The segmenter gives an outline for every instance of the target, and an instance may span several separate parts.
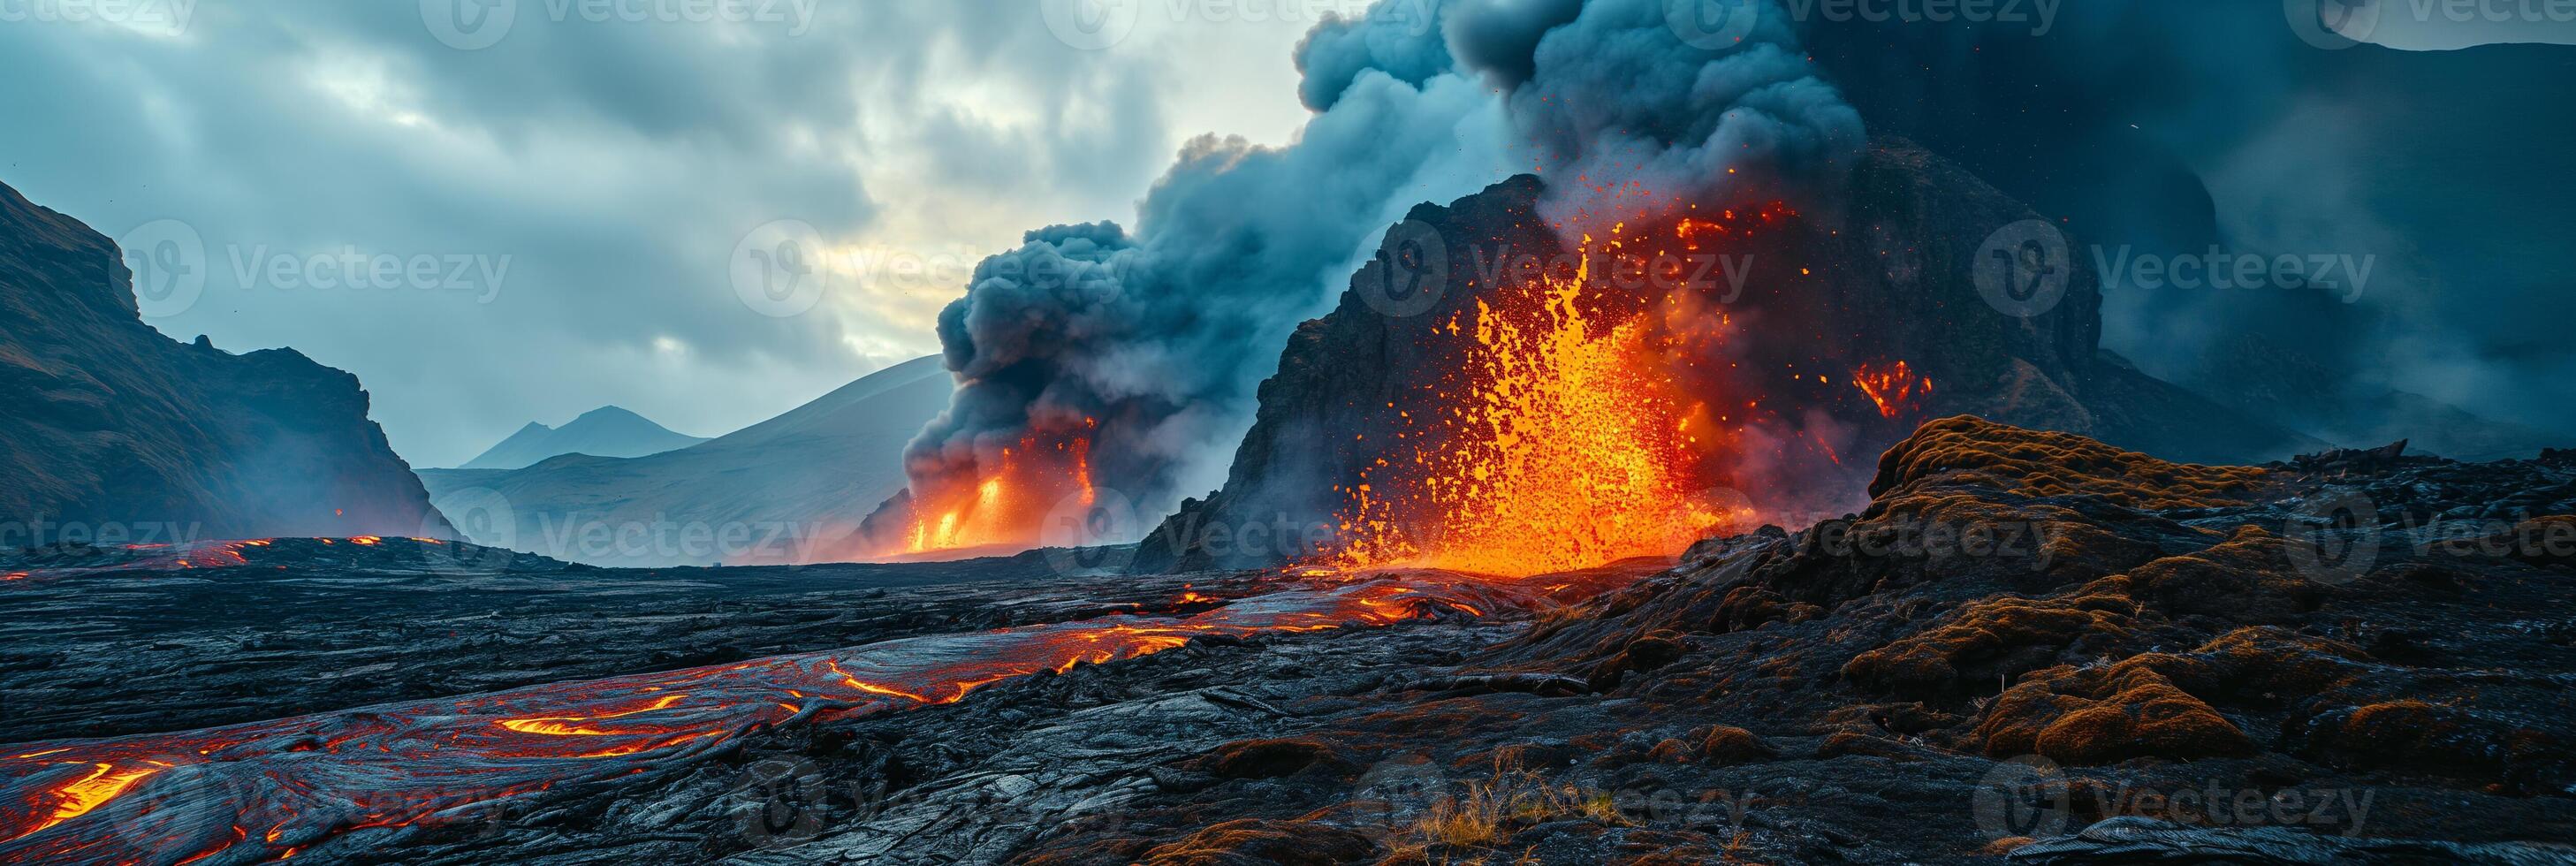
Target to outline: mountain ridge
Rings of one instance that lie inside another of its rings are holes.
[[[906,442],[948,403],[951,381],[938,356],[928,356],[877,370],[786,412],[712,440],[658,454],[623,458],[563,453],[517,469],[424,469],[418,473],[436,502],[446,503],[471,541],[593,565],[639,567],[817,561],[840,552],[846,534],[868,510],[904,486],[900,453]]]
[[[642,457],[692,446],[712,440],[675,432],[639,414],[612,404],[593,409],[556,428],[534,420],[472,459],[454,468],[464,469],[521,469],[557,456],[576,454],[603,457]]]

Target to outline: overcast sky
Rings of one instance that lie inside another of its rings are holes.
[[[1302,121],[1290,51],[1311,20],[1216,20],[1159,4],[1105,50],[1067,44],[1026,0],[741,5],[521,0],[511,18],[456,18],[452,0],[353,3],[322,0],[176,5],[155,0],[125,19],[72,21],[28,11],[0,24],[0,180],[119,239],[200,241],[202,289],[144,298],[153,325],[181,340],[203,333],[229,351],[286,345],[360,376],[396,449],[417,466],[455,466],[532,419],[556,425],[600,404],[623,405],[687,434],[718,435],[784,411],[880,366],[936,350],[929,318],[963,288],[965,269],[1037,225],[1133,217],[1133,205],[1189,136],[1213,131],[1277,144]],[[829,247],[821,294],[735,280],[738,248],[771,254],[803,225]],[[1329,3],[1250,7],[1301,13]]]
[[[601,404],[623,405],[687,434],[715,436],[782,412],[881,366],[935,350],[930,317],[962,290],[966,270],[1036,226],[1106,219],[1132,223],[1134,205],[1189,137],[1210,132],[1281,144],[1304,119],[1289,52],[1322,10],[1362,11],[1364,0],[1133,3],[1135,19],[1096,32],[1046,18],[1036,0],[271,0],[219,4],[189,0],[0,0],[0,180],[170,265],[142,277],[148,321],[179,340],[204,333],[228,351],[287,346],[360,376],[396,449],[418,466],[458,465],[530,420],[558,424]],[[2373,39],[2416,49],[2495,41],[2576,42],[2576,25],[2559,22],[2502,31],[2411,20],[2407,6],[2382,4]],[[2420,388],[2505,417],[2550,424],[2566,412],[2529,409],[2521,379],[2487,388]],[[821,278],[781,284],[781,256],[800,253]]]

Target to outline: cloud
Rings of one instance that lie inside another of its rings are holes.
[[[727,278],[736,245],[753,228],[784,218],[812,224],[839,249],[969,261],[1008,244],[1020,226],[1051,220],[1121,216],[1184,136],[1174,113],[1210,101],[1196,82],[1171,70],[1203,49],[1143,37],[1123,51],[1080,52],[1054,38],[1026,3],[818,4],[809,27],[757,22],[552,20],[550,4],[524,1],[505,39],[479,51],[455,51],[432,36],[414,3],[354,4],[312,1],[198,7],[184,32],[153,37],[106,23],[13,22],[0,27],[0,73],[33,85],[0,92],[0,112],[30,121],[0,127],[0,179],[113,235],[156,218],[180,218],[206,237],[212,281],[198,305],[154,324],[182,339],[204,332],[230,350],[289,344],[361,376],[396,447],[422,466],[459,462],[531,419],[560,419],[612,402],[682,428],[719,433],[768,417],[888,362],[935,349],[931,317],[964,286],[852,273],[808,315],[772,318],[745,307]],[[285,290],[260,277],[243,286],[233,253],[257,263],[349,250],[370,254],[468,256],[511,263],[498,294]],[[1294,32],[1237,31],[1226,40],[1271,44],[1283,89]],[[661,336],[692,347],[682,361],[652,350]],[[1293,96],[1281,93],[1273,111],[1294,113]]]
[[[1584,5],[1465,0],[1443,4],[1387,0],[1358,15],[1325,19],[1298,45],[1299,100],[1317,112],[1287,147],[1261,147],[1214,136],[1194,140],[1140,203],[1133,232],[1103,223],[1031,231],[1022,247],[984,262],[970,291],[942,312],[940,334],[948,363],[962,383],[954,404],[907,448],[912,495],[942,515],[997,498],[975,492],[1033,449],[1087,440],[1089,465],[1147,513],[1169,513],[1182,497],[1215,488],[1254,412],[1255,385],[1272,372],[1290,331],[1338,298],[1361,259],[1414,202],[1453,200],[1530,167],[1567,179],[1616,171],[1678,195],[1726,195],[1736,166],[1766,178],[1822,180],[1861,145],[1860,120],[1807,66],[1785,26],[1758,27],[1740,40],[1691,41],[1656,0],[1604,0]],[[899,506],[870,523],[879,534],[908,525]]]

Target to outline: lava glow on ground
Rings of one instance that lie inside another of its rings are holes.
[[[280,859],[341,834],[367,829],[450,826],[480,819],[494,803],[561,786],[684,768],[763,728],[955,702],[993,682],[1159,653],[1206,635],[1244,636],[1378,626],[1450,612],[1473,616],[1533,604],[1539,590],[1464,578],[1352,576],[1312,569],[1279,578],[1277,589],[1187,616],[1131,616],[902,639],[849,649],[602,680],[551,684],[482,695],[365,708],[179,733],[25,743],[0,751],[0,861],[66,863],[245,863]]]

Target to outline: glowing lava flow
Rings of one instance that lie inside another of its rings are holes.
[[[1928,398],[1934,389],[1930,379],[1917,375],[1906,361],[1899,360],[1889,365],[1862,365],[1854,370],[1852,381],[1876,406],[1883,417],[1892,419],[1913,409],[1917,401]]]
[[[1726,518],[1694,492],[1688,467],[1700,447],[1686,430],[1684,402],[1667,379],[1642,360],[1653,350],[1650,322],[1640,315],[1605,329],[1592,318],[1603,298],[1586,296],[1592,285],[1592,256],[1586,254],[1571,278],[1548,275],[1525,287],[1538,301],[1534,317],[1516,317],[1479,302],[1468,363],[1469,393],[1443,397],[1456,405],[1409,433],[1412,453],[1378,464],[1348,490],[1350,505],[1339,524],[1348,540],[1340,560],[1355,567],[1402,564],[1517,577],[1591,567],[1630,557],[1672,555]],[[1436,535],[1418,535],[1407,527],[1436,526]]]
[[[999,452],[998,468],[952,490],[916,489],[911,523],[896,554],[909,555],[961,549],[1010,546],[1022,549],[1036,546],[1041,520],[1069,496],[1088,506],[1095,496],[1090,468],[1090,432],[1098,427],[1096,418],[1081,419],[1082,433],[1058,438],[1050,448],[1035,435]]]
[[[1122,617],[896,640],[852,649],[585,682],[553,684],[469,697],[374,707],[180,733],[29,743],[0,751],[0,862],[97,863],[249,862],[279,857],[351,830],[452,824],[476,820],[479,805],[568,785],[685,767],[757,729],[823,716],[862,714],[955,702],[991,682],[1168,651],[1203,635],[1243,636],[1383,625],[1453,609],[1474,614],[1521,600],[1518,589],[1412,577],[1405,584],[1388,580],[1306,581],[1187,617]]]

